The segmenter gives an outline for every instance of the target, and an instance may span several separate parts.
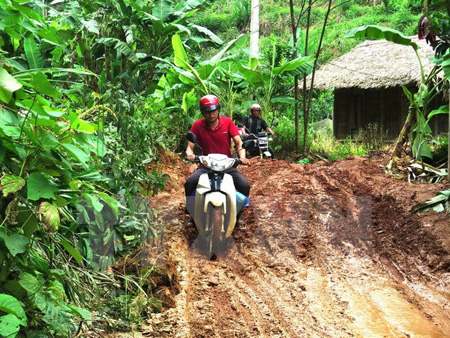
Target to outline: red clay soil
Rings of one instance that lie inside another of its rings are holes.
[[[381,157],[358,157],[332,163],[290,164],[284,161],[253,159],[250,166],[239,167],[251,185],[251,206],[244,211],[247,229],[234,231],[233,240],[225,254],[212,262],[192,247],[197,231],[187,228],[184,214],[183,187],[184,179],[194,168],[179,161],[164,169],[171,177],[167,190],[152,200],[160,221],[165,226],[167,255],[176,293],[166,305],[173,306],[154,318],[147,327],[150,336],[163,337],[422,337],[450,337],[450,217],[442,213],[410,214],[409,209],[416,204],[434,196],[435,192],[447,188],[448,184],[420,184],[391,179],[384,174],[383,166],[388,159]]]

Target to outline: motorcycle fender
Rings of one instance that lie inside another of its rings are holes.
[[[206,208],[205,199],[206,195],[211,191],[211,189],[209,181],[208,174],[202,174],[199,179],[196,189],[195,194],[195,206],[194,213],[192,216],[200,235],[203,237],[205,236],[204,228],[205,229],[204,219],[203,214],[204,216],[204,205]]]
[[[206,194],[204,202],[204,210],[203,210],[206,214],[208,206],[210,203],[215,207],[223,205],[224,207],[224,213],[226,213],[227,212],[226,207],[226,195],[220,192],[213,192]]]
[[[225,214],[229,214],[229,221],[226,225],[227,232],[225,233],[226,238],[230,236],[235,226],[237,214],[236,209],[236,190],[232,178],[229,174],[225,174],[221,183],[221,192],[212,192],[208,175],[207,173],[200,175],[195,194],[195,211],[193,217],[200,235],[204,236],[205,223],[204,225],[202,216],[206,213],[208,204],[211,203],[215,206],[224,205],[224,210]],[[230,202],[227,208],[227,200]]]
[[[236,190],[233,181],[232,176],[228,174],[224,174],[223,180],[221,183],[221,187],[220,192],[211,192],[211,188],[208,176],[208,174],[202,174],[199,179],[195,195],[195,206],[194,221],[197,225],[200,234],[203,235],[205,226],[202,222],[202,216],[207,210],[208,203],[211,203],[216,206],[219,205],[224,205],[224,212],[229,215],[228,220],[229,218],[228,224],[226,224],[226,232],[225,237],[229,237],[235,227],[237,215],[236,196]],[[227,206],[226,201],[230,201]]]
[[[233,180],[232,176],[228,174],[225,174],[221,186],[221,192],[226,195],[226,198],[229,202],[229,209],[226,211],[229,216],[229,221],[226,226],[226,230],[225,237],[228,238],[231,234],[236,224],[237,213],[236,196],[236,191]]]

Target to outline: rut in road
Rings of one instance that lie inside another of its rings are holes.
[[[407,212],[400,193],[412,194],[424,190],[420,185],[412,187],[405,182],[394,182],[384,176],[381,168],[374,163],[359,159],[328,165],[292,165],[282,161],[256,161],[248,168],[240,167],[252,186],[250,207],[244,213],[247,229],[236,231],[226,253],[214,261],[209,261],[192,247],[195,236],[194,230],[185,228],[182,217],[172,224],[167,245],[170,263],[176,267],[179,292],[175,297],[176,305],[165,313],[171,331],[160,335],[174,337],[450,337],[450,295],[447,290],[450,279],[450,256],[446,244],[426,229],[421,219]],[[159,212],[166,220],[177,215],[181,201],[172,199],[161,203]],[[448,223],[448,215],[435,216],[437,224]]]

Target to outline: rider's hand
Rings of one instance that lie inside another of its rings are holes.
[[[187,154],[186,155],[186,159],[190,161],[193,161],[195,158],[195,154],[191,153]]]
[[[248,165],[249,165],[250,162],[249,159],[245,158],[240,158],[241,164]]]

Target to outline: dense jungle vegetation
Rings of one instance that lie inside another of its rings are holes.
[[[150,313],[160,311],[162,304],[147,277],[158,272],[158,266],[142,266],[133,276],[117,269],[117,263],[122,257],[139,251],[139,245],[157,240],[160,231],[146,197],[163,188],[168,176],[154,169],[161,151],[181,151],[185,145],[184,136],[190,125],[199,115],[197,104],[199,97],[207,93],[216,93],[221,100],[223,113],[236,118],[243,115],[255,100],[261,101],[267,121],[278,120],[276,148],[279,152],[290,153],[296,150],[293,96],[294,76],[310,73],[314,65],[314,55],[319,43],[328,1],[315,1],[310,14],[310,54],[304,54],[306,18],[301,11],[301,1],[294,1],[295,15],[300,23],[297,45],[293,43],[289,18],[291,10],[284,0],[261,2],[261,60],[249,62],[248,43],[250,0],[207,1],[203,0],[107,0],[84,1],[0,0],[0,177],[0,337],[63,337],[74,336],[95,325],[109,331],[130,329],[144,321]],[[345,30],[365,24],[385,25],[411,35],[416,34],[418,20],[423,10],[423,3],[417,0],[349,1],[334,1],[318,60],[320,64],[349,50],[359,40],[343,38]],[[330,136],[318,142],[310,129],[306,139],[310,150],[334,160],[353,153],[368,151],[371,146],[348,142],[338,143]],[[313,93],[309,122],[316,122],[332,115],[332,93]]]

